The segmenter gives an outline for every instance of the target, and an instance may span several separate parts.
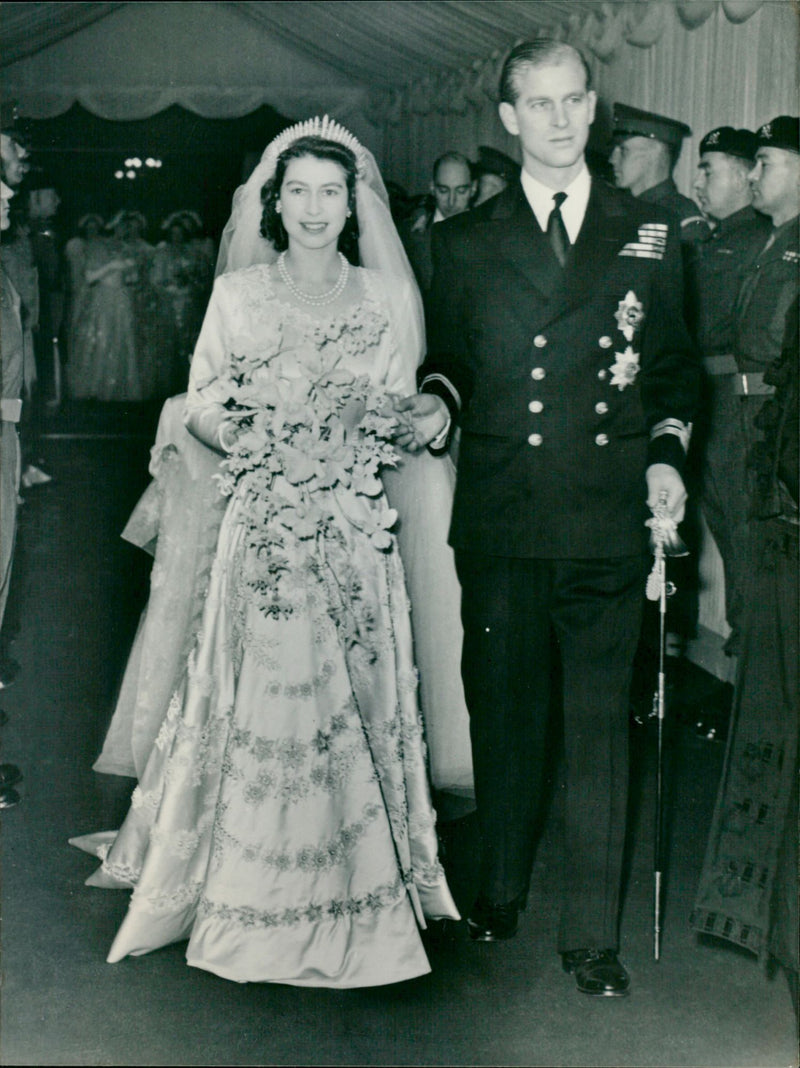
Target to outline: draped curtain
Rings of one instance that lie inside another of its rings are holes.
[[[389,176],[412,190],[426,188],[431,161],[447,148],[459,149],[472,157],[479,144],[491,144],[513,155],[517,147],[502,130],[496,114],[496,78],[504,56],[515,40],[547,33],[580,45],[589,56],[602,105],[594,134],[600,148],[611,104],[618,100],[688,121],[694,131],[675,173],[681,188],[688,192],[698,140],[710,127],[723,123],[754,126],[779,113],[797,113],[798,5],[790,0],[363,0],[242,1],[221,3],[1,3],[0,89],[4,99],[19,99],[24,113],[36,119],[59,115],[76,101],[104,119],[144,119],[176,103],[207,118],[235,118],[266,104],[289,116],[329,111],[369,144]]]
[[[685,143],[675,176],[682,191],[689,193],[699,142],[709,129],[724,124],[753,128],[780,113],[798,113],[798,7],[789,0],[769,0],[762,4],[723,5],[713,0],[684,0],[680,3],[650,3],[648,21],[639,23],[640,36],[633,42],[619,39],[613,50],[602,59],[586,45],[587,23],[577,26],[565,38],[587,50],[600,103],[593,140],[601,148],[610,130],[610,111],[615,100],[686,121],[694,132]],[[492,145],[518,158],[517,142],[506,135],[499,122],[495,100],[496,74],[504,53],[482,64],[483,86],[474,84],[461,111],[441,106],[437,109],[426,93],[418,91],[407,107],[384,115],[384,165],[389,175],[412,190],[423,190],[430,181],[429,164],[446,149],[458,150],[474,158],[478,144]],[[649,47],[646,42],[657,32],[657,45]]]
[[[290,117],[328,111],[376,148],[380,159],[380,130],[365,117],[370,90],[346,72],[314,59],[297,39],[293,45],[262,33],[230,3],[174,2],[102,4],[62,3],[0,3],[0,32],[3,48],[0,63],[0,90],[4,101],[18,100],[22,115],[36,119],[53,118],[68,110],[75,102],[96,115],[109,120],[142,120],[177,104],[210,120],[245,116],[265,104]],[[104,16],[89,20],[85,9],[105,8]],[[27,52],[25,28],[31,28],[34,55]],[[304,7],[301,2],[268,5],[292,10]],[[50,35],[49,47],[41,48],[47,31]]]
[[[76,101],[106,119],[144,119],[176,103],[207,118],[239,117],[266,103],[287,116],[329,111],[367,142],[393,178],[413,190],[426,186],[430,162],[447,146],[473,154],[478,144],[491,144],[513,154],[516,148],[500,129],[495,107],[497,75],[505,53],[517,40],[547,33],[584,47],[594,69],[596,85],[606,109],[616,99],[684,119],[696,131],[676,172],[681,187],[687,189],[697,140],[707,128],[722,122],[753,125],[779,112],[797,112],[797,4],[792,0],[337,0],[258,0],[214,3],[0,3],[0,89],[5,99],[17,98],[30,118],[49,118],[64,112]]]

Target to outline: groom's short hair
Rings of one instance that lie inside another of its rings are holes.
[[[564,42],[549,38],[541,38],[534,41],[520,43],[513,48],[504,61],[499,82],[499,101],[514,105],[518,96],[517,75],[523,68],[561,62],[568,58],[576,58],[583,68],[586,76],[586,88],[590,90],[592,81],[590,68],[587,60],[580,50]]]

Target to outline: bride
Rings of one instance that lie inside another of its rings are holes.
[[[393,528],[396,518],[378,475],[398,460],[390,439],[400,430],[391,399],[413,393],[418,296],[405,276],[354,267],[351,261],[386,262],[393,229],[374,185],[380,182],[371,155],[338,125],[317,119],[290,129],[269,146],[252,179],[238,193],[222,250],[230,270],[217,279],[192,363],[185,418],[190,433],[222,454],[220,488],[227,500],[196,642],[133,794],[130,810],[117,836],[86,836],[70,841],[102,856],[102,866],[89,884],[133,888],[130,907],[108,955],[111,962],[188,938],[187,963],[235,980],[338,987],[380,985],[419,976],[430,970],[419,932],[427,917],[458,917],[439,860],[426,769],[404,573]]]
[[[114,713],[94,770],[100,773],[140,778],[199,628],[224,502],[213,476],[219,469],[220,453],[203,444],[184,427],[185,395],[169,398],[163,407],[150,466],[153,479],[121,536],[154,555],[150,594],[124,674]],[[420,675],[419,693],[428,750],[429,771],[441,817],[448,819],[472,808],[474,795],[468,718],[461,676],[460,589],[447,539],[456,470],[449,456],[433,456],[425,450],[399,454],[397,465],[384,467],[380,474],[391,504],[400,513],[395,527],[411,603],[415,661]],[[391,315],[393,337],[410,380],[425,352],[420,295],[388,209],[388,197],[371,154],[361,148],[365,171],[357,183],[359,233],[356,250],[360,263],[399,283],[388,286],[387,313]],[[234,195],[234,212],[223,234],[217,266],[217,275],[261,263],[274,263],[279,254],[272,242],[261,236],[261,189],[275,170],[275,151],[270,145],[252,176]]]

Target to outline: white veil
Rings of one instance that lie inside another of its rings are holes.
[[[380,273],[384,281],[393,333],[410,381],[414,381],[416,369],[424,356],[425,343],[423,306],[416,280],[390,212],[388,195],[373,154],[342,127],[325,116],[300,123],[286,130],[269,144],[249,178],[234,194],[231,215],[222,233],[215,275],[262,263],[274,263],[278,254],[272,244],[260,234],[262,212],[261,189],[274,176],[278,157],[291,143],[303,136],[316,136],[341,143],[353,151],[357,158],[356,207],[360,234],[358,243],[361,265]]]

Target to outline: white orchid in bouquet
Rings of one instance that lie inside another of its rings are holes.
[[[291,373],[287,372],[287,347],[278,325],[268,339],[243,338],[234,345],[225,385],[226,420],[234,429],[232,450],[222,463],[224,473],[218,476],[223,494],[242,493],[246,499],[248,545],[252,550],[247,581],[259,591],[263,612],[288,616],[292,610],[289,588],[299,562],[317,572],[330,564],[337,545],[345,554],[348,550],[335,511],[363,534],[377,551],[389,550],[394,542],[390,533],[398,513],[387,506],[380,477],[381,467],[397,465],[397,457],[391,439],[398,425],[387,392],[373,388],[367,375],[356,375],[341,365],[345,347],[342,337],[324,338],[319,349],[309,342],[292,349]],[[333,341],[341,354],[332,362],[325,342]],[[369,507],[358,506],[357,498],[369,499]],[[339,572],[347,566],[344,556],[339,557]]]

